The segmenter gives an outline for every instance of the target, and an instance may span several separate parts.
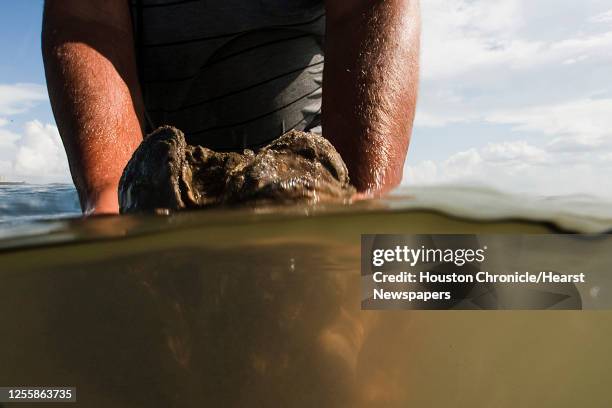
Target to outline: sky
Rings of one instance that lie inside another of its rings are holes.
[[[414,130],[402,182],[404,186],[439,184],[482,185],[502,191],[550,196],[575,194],[612,197],[612,90],[612,2],[608,0],[422,0],[423,33],[420,93]],[[6,178],[38,182],[70,181],[70,177],[64,152],[48,101],[40,50],[40,26],[43,0],[12,1],[0,0],[5,6],[0,17],[0,85],[0,174]]]

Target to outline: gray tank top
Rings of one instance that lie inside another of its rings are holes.
[[[139,74],[150,128],[168,124],[182,129],[190,142],[221,150],[235,150],[263,145],[291,129],[303,130],[319,124],[322,90],[323,53],[322,48],[325,26],[323,0],[131,0]]]

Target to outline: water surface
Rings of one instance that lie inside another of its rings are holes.
[[[0,244],[0,327],[4,328],[0,343],[0,383],[6,385],[76,385],[79,407],[162,407],[237,406],[346,407],[472,406],[492,407],[541,406],[549,407],[608,406],[612,400],[607,384],[612,368],[609,346],[612,330],[612,312],[575,311],[361,311],[360,240],[361,233],[511,233],[534,234],[564,231],[602,232],[612,225],[605,206],[592,205],[597,211],[587,211],[583,202],[505,196],[484,191],[415,189],[390,198],[343,207],[297,207],[189,212],[168,217],[138,216],[25,222],[5,227]]]

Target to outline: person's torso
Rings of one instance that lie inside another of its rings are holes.
[[[320,115],[321,86],[323,63],[322,44],[325,26],[323,0],[131,0],[140,79],[148,115],[152,126],[169,124],[182,128],[190,141],[220,149],[235,149],[263,144],[292,128],[305,128]]]

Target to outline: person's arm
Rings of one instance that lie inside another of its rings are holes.
[[[325,61],[323,91],[323,135],[330,140],[345,160],[351,180],[359,192],[368,194],[385,192],[400,183],[413,123],[418,85],[420,30],[419,0],[326,0],[326,22]]]
[[[137,74],[132,27],[128,0],[45,0],[42,34],[42,47],[48,90],[54,114],[67,155],[73,179],[78,191],[82,209],[87,214],[118,213],[118,183],[125,165],[142,139],[143,104]]]

